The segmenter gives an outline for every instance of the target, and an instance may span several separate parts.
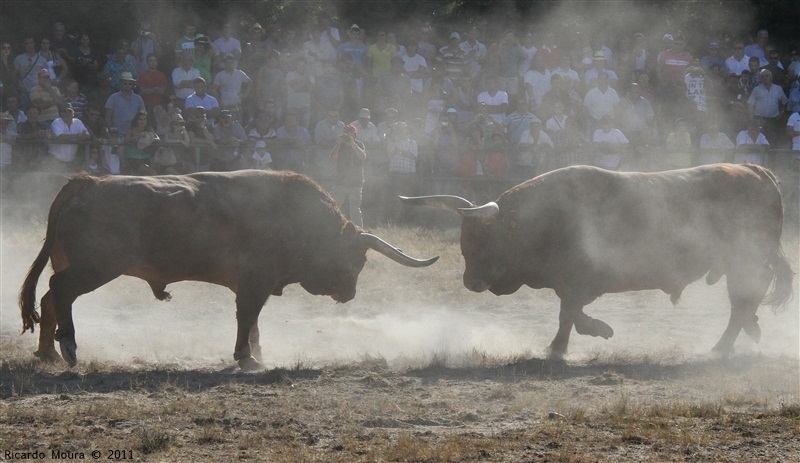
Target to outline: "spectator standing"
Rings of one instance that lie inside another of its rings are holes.
[[[354,23],[348,31],[348,41],[344,42],[338,47],[337,53],[340,58],[342,54],[347,54],[352,57],[355,66],[360,69],[364,69],[364,57],[368,50],[367,46],[364,43],[361,29]]]
[[[410,137],[408,125],[401,121],[395,123],[387,136],[388,175],[387,196],[386,194],[387,219],[390,224],[405,223],[411,218],[412,212],[409,207],[402,204],[396,197],[401,196],[415,196],[418,191],[418,179],[416,166],[418,154],[417,142]]]
[[[4,112],[5,113],[0,113],[0,173],[4,173],[7,168],[13,163],[13,146],[16,141],[17,134],[14,127],[13,118]],[[4,190],[7,183],[3,178],[3,188]]]
[[[21,144],[15,147],[16,157],[22,160],[22,165],[29,168],[37,168],[48,155],[45,142],[51,134],[49,124],[39,121],[40,111],[38,107],[31,105],[25,110],[26,120],[18,124],[16,129],[17,135],[17,140],[24,140],[30,142],[25,144]]]
[[[63,142],[81,142],[90,139],[90,134],[80,119],[74,118],[74,113],[71,107],[65,106],[60,113],[60,117],[54,120],[51,125],[51,129],[53,139]],[[78,151],[79,145],[71,143],[57,144],[50,144],[49,151],[55,161],[58,161],[53,166],[58,166],[56,170],[76,170],[76,155]],[[83,159],[77,159],[79,164]]]
[[[516,174],[521,175],[520,180],[524,180],[559,167],[554,156],[554,145],[552,140],[549,136],[543,129],[543,123],[538,119],[531,121],[530,129],[523,133],[520,139],[520,151],[522,155],[517,159]]]
[[[187,51],[193,58],[195,51],[195,40],[197,36],[196,28],[194,24],[189,23],[184,26],[184,35],[176,41],[174,49],[176,60],[181,60],[181,56]]]
[[[20,81],[22,84],[21,103],[24,108],[30,105],[30,98],[29,94],[32,88],[38,84],[38,80],[39,70],[48,68],[46,61],[36,50],[35,40],[32,35],[23,39],[24,52],[14,59],[14,66]]]
[[[314,77],[308,72],[307,63],[304,57],[296,57],[293,61],[294,69],[286,74],[286,105],[287,111],[295,112],[300,118],[300,123],[304,128],[308,128],[310,124],[311,112],[311,96],[315,86]]]
[[[499,61],[499,66],[497,67],[498,85],[499,89],[505,91],[510,99],[516,98],[519,92],[519,82],[520,78],[519,69],[525,55],[516,36],[513,31],[507,31],[498,45]]]
[[[460,40],[460,34],[457,32],[452,32],[449,37],[448,44],[438,50],[436,60],[444,68],[444,77],[453,80],[458,80],[463,76],[468,75],[468,63],[465,54],[459,46]]]
[[[345,124],[340,119],[340,113],[336,110],[329,110],[325,118],[321,120],[315,125],[314,134],[314,147],[315,155],[314,157],[315,167],[320,170],[319,174],[323,177],[332,177],[335,173],[335,166],[330,157],[331,151],[344,131]]]
[[[160,139],[152,127],[149,123],[149,117],[145,111],[141,111],[136,114],[130,127],[124,137],[125,145],[125,160],[123,172],[133,175],[152,175],[157,172],[150,166],[154,149],[151,145],[160,141]]]
[[[111,86],[116,90],[120,90],[121,86],[121,80],[120,76],[125,72],[130,73],[134,79],[138,78],[138,67],[135,58],[128,53],[129,48],[128,41],[120,40],[116,46],[115,53],[110,56],[103,68],[103,72],[111,79]]]
[[[41,112],[39,118],[39,122],[45,122],[49,124],[59,116],[59,106],[64,104],[63,98],[58,88],[53,85],[49,71],[45,68],[41,68],[38,73],[38,84],[30,89],[30,97],[32,104],[39,108]]]
[[[588,133],[595,133],[602,117],[606,115],[612,115],[620,101],[619,97],[616,91],[609,86],[609,78],[607,73],[603,72],[598,75],[597,86],[588,91],[584,98],[583,105],[588,113],[587,123]]]
[[[720,56],[719,49],[719,42],[713,41],[708,44],[707,54],[700,59],[700,64],[706,69],[710,69],[712,65],[716,64],[722,68],[726,68],[726,61]]]
[[[208,121],[213,125],[216,121],[220,114],[220,109],[218,100],[213,96],[207,93],[208,86],[205,80],[201,77],[197,77],[194,81],[194,92],[186,98],[185,105],[186,110],[194,108],[201,107],[205,108]]]
[[[551,71],[560,65],[562,58],[564,55],[563,50],[555,43],[555,34],[551,31],[547,31],[544,36],[543,44],[539,47],[537,54],[539,54],[543,60],[547,69]]]
[[[234,120],[234,114],[229,110],[225,109],[220,112],[219,123],[213,127],[214,140],[217,145],[218,149],[209,151],[210,163],[210,169],[214,171],[231,171],[236,170],[242,167],[241,154],[240,150],[244,148],[244,145],[248,138],[244,129],[239,123]]]
[[[214,58],[217,56],[217,52],[212,42],[206,35],[199,34],[195,40],[195,46],[194,57],[192,66],[199,70],[201,76],[209,83],[213,82],[213,76],[212,71]]]
[[[766,154],[770,147],[769,141],[761,131],[760,122],[756,119],[752,119],[749,123],[747,129],[740,131],[736,138],[736,151],[734,159],[734,163],[751,163],[763,166]]]
[[[186,98],[194,92],[194,80],[201,77],[199,70],[193,67],[193,55],[188,51],[180,53],[180,66],[174,69],[171,76],[175,95],[177,97],[180,108],[184,108]]]
[[[376,40],[373,44],[369,45],[366,55],[366,61],[370,69],[372,78],[376,80],[389,73],[391,69],[391,60],[396,56],[398,51],[396,47],[386,41],[386,35],[385,31],[378,31],[376,35]]]
[[[594,53],[592,61],[593,65],[591,68],[587,69],[584,75],[584,83],[586,88],[590,89],[596,86],[598,77],[600,73],[605,73],[609,79],[609,84],[612,88],[617,86],[618,77],[614,71],[607,68],[607,63],[605,54],[601,51],[598,51]]]
[[[466,39],[458,45],[462,51],[467,65],[467,77],[473,79],[477,76],[481,69],[481,63],[487,52],[487,47],[477,39],[477,32],[476,28],[472,27],[465,34]]]
[[[613,127],[613,119],[611,115],[604,115],[600,121],[600,127],[593,132],[592,143],[595,151],[591,158],[592,165],[611,170],[617,170],[621,163],[622,154],[624,153],[629,142],[627,138],[620,130]]]
[[[660,54],[657,63],[657,69],[660,85],[665,99],[683,96],[679,94],[675,95],[676,83],[683,80],[684,76],[690,65],[693,59],[692,54],[685,50],[686,42],[685,38],[681,35],[675,35],[672,47]]]
[[[788,119],[786,127],[786,137],[791,140],[791,149],[794,151],[800,151],[800,112],[794,111]]]
[[[130,42],[131,52],[137,63],[137,72],[141,74],[149,69],[148,59],[150,55],[159,56],[161,52],[159,44],[155,35],[147,23],[143,23],[140,28],[136,38]]]
[[[266,62],[258,71],[258,75],[256,81],[256,92],[257,106],[259,110],[263,110],[268,101],[272,101],[275,105],[276,113],[276,117],[281,118],[285,107],[286,95],[286,75],[281,66],[280,53],[275,50],[271,50],[266,53]]]
[[[759,60],[759,67],[765,66],[768,64],[767,55],[769,36],[768,30],[762,29],[757,32],[756,42],[748,45],[744,49],[745,54],[751,57],[757,57]]]
[[[668,134],[665,142],[666,154],[663,160],[663,167],[669,169],[684,168],[691,167],[692,163],[692,152],[691,154],[692,144],[691,135],[689,131],[689,127],[685,119],[677,119],[674,131]]]
[[[5,105],[2,108],[6,110],[2,113],[9,115],[12,119],[11,125],[15,129],[18,124],[23,122],[27,120],[25,113],[20,109],[18,96],[10,95],[4,98]]]
[[[362,194],[362,189],[364,181],[364,163],[368,160],[363,144],[357,138],[357,128],[350,124],[344,127],[344,133],[339,137],[330,154],[331,161],[335,166],[336,172],[331,194],[334,199],[346,217],[359,227],[363,227],[363,219],[361,210]]]
[[[147,69],[142,72],[139,76],[138,82],[139,94],[144,101],[147,112],[151,115],[155,106],[163,106],[168,83],[166,75],[158,70],[158,57],[154,54],[147,55]]]
[[[84,88],[91,87],[97,85],[97,74],[100,68],[98,58],[91,48],[91,41],[90,36],[85,32],[80,35],[80,41],[75,51],[75,56],[73,64],[71,67],[72,75],[79,83]]]
[[[532,33],[528,32],[523,37],[520,44],[520,48],[523,57],[520,63],[518,74],[523,77],[527,71],[531,68],[531,61],[536,54],[538,50],[536,46],[534,37]]]
[[[305,169],[306,159],[307,155],[306,151],[307,147],[312,140],[307,130],[299,124],[299,117],[296,113],[289,111],[286,114],[283,126],[277,129],[276,134],[276,148],[272,150],[274,168],[280,170],[289,170],[302,173]]]
[[[228,53],[224,57],[224,69],[214,76],[214,88],[218,91],[219,97],[219,101],[223,109],[226,109],[232,112],[234,116],[234,120],[239,120],[243,114],[242,107],[243,100],[249,95],[252,87],[252,81],[248,75],[235,67],[236,60],[233,54]]]
[[[1,45],[0,54],[0,95],[3,101],[10,96],[19,97],[22,86],[14,66],[14,61],[12,57],[12,47],[10,42],[3,41]]]
[[[735,41],[733,45],[733,54],[725,60],[725,64],[729,72],[741,76],[742,72],[748,69],[750,57],[744,53],[744,46],[742,41]]]
[[[309,70],[315,78],[318,77],[324,73],[324,66],[329,63],[335,67],[337,55],[336,48],[334,48],[329,40],[322,40],[323,35],[327,34],[327,28],[320,27],[309,33],[309,39],[303,43],[302,51],[307,61]]]
[[[66,59],[62,56],[58,50],[52,51],[50,48],[51,43],[49,38],[45,38],[40,41],[41,45],[39,53],[46,61],[48,71],[49,71],[51,80],[57,85],[68,75],[69,69]]]
[[[627,95],[620,102],[616,110],[618,120],[620,121],[620,128],[629,140],[631,145],[635,147],[640,146],[645,146],[654,144],[657,139],[655,132],[655,113],[650,102],[641,95],[641,91],[638,84],[632,83]]]
[[[759,118],[765,135],[772,145],[779,146],[784,131],[782,117],[788,100],[782,88],[772,83],[772,73],[767,69],[760,71],[760,78],[761,84],[753,90],[747,102],[751,117]]]
[[[784,92],[788,92],[790,83],[785,70],[780,66],[780,56],[778,51],[774,49],[770,49],[768,52],[768,64],[762,67],[761,70],[769,70],[772,74],[772,83],[779,86],[784,89]]]
[[[110,128],[116,129],[120,137],[124,137],[127,133],[135,116],[140,112],[146,111],[143,99],[132,91],[136,81],[130,72],[123,72],[120,77],[121,85],[120,91],[113,94],[109,97],[105,105],[106,112],[105,117],[106,125]]]
[[[63,98],[64,105],[68,105],[74,110],[74,117],[83,120],[84,112],[88,104],[87,96],[80,92],[80,88],[77,80],[69,78],[64,85],[65,92]]]
[[[505,118],[509,103],[509,94],[499,88],[499,80],[496,76],[491,76],[486,79],[486,91],[480,93],[477,97],[477,101],[478,105],[484,105],[491,117],[498,123],[502,123]]]
[[[417,53],[417,43],[412,41],[407,46],[407,51],[406,55],[402,56],[404,72],[408,75],[412,96],[409,107],[420,107],[423,101],[424,89],[423,79],[427,76],[428,68],[426,59],[421,55]]]
[[[544,57],[535,55],[532,59],[530,65],[530,69],[525,72],[523,79],[526,90],[526,97],[529,103],[530,108],[541,117],[540,108],[543,96],[551,90],[551,73],[546,67]]]
[[[708,131],[701,136],[699,147],[700,149],[699,160],[699,164],[703,165],[724,162],[728,159],[728,154],[734,150],[735,145],[725,133],[719,131],[720,125],[716,122],[712,121],[708,127]]]
[[[241,42],[237,38],[233,37],[233,25],[230,23],[225,23],[222,30],[221,36],[214,41],[214,46],[220,56],[225,57],[230,53],[234,59],[234,68],[239,70],[239,65],[238,60],[241,58],[242,52]],[[217,70],[224,68],[224,63],[221,62],[217,67]]]
[[[578,74],[570,65],[570,54],[564,53],[561,58],[560,64],[550,72],[554,75],[560,75],[562,78],[565,86],[572,91],[577,91],[580,87],[580,78]]]

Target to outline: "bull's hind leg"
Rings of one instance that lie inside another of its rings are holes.
[[[727,286],[731,307],[731,312],[728,325],[721,338],[713,349],[725,355],[733,354],[734,350],[734,342],[742,328],[755,342],[759,342],[761,333],[756,312],[766,293],[772,280],[773,273],[766,265],[752,266],[739,265],[736,270],[728,273]]]
[[[238,361],[240,368],[245,371],[251,371],[265,369],[264,365],[259,361],[261,356],[260,347],[257,343],[259,335],[257,325],[259,313],[269,297],[269,291],[263,291],[263,285],[240,285],[237,294],[236,300],[237,322],[237,336],[234,354],[234,359]],[[256,340],[256,345],[251,345],[251,340]]]
[[[72,315],[72,305],[78,297],[94,290],[122,274],[122,272],[109,273],[109,271],[100,271],[94,266],[84,266],[73,262],[68,268],[54,274],[50,280],[50,290],[52,294],[55,316],[58,328],[55,332],[55,340],[59,342],[61,354],[65,361],[71,366],[75,366],[77,362],[75,332]]]
[[[43,297],[41,301],[41,309],[40,330],[37,351],[33,353],[37,357],[45,361],[56,361],[62,358],[55,349],[54,338],[57,322],[56,323],[55,307],[53,299],[52,292],[48,291]]]

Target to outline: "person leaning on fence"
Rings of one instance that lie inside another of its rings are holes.
[[[237,170],[243,167],[241,157],[242,151],[247,140],[247,136],[245,130],[238,122],[234,120],[233,113],[229,110],[225,109],[220,112],[220,116],[219,123],[213,127],[214,138],[218,148],[208,153],[211,159],[210,161],[210,169],[216,171],[230,171]]]
[[[720,128],[719,123],[715,121],[711,121],[708,126],[708,131],[701,136],[699,147],[700,151],[698,162],[700,165],[724,162],[728,161],[729,154],[734,150],[735,146],[728,136],[724,132],[720,132]]]
[[[151,159],[155,150],[154,143],[158,143],[160,139],[149,123],[148,115],[144,110],[135,116],[128,131],[125,135],[124,140],[126,145],[124,167],[123,172],[127,174],[138,175],[152,175],[157,172],[151,167]]]
[[[50,134],[50,127],[47,123],[39,121],[40,109],[32,104],[25,110],[26,120],[17,124],[17,140],[25,143],[20,143],[15,147],[16,158],[22,161],[21,165],[27,168],[38,168],[41,163],[48,155],[45,142]]]
[[[90,134],[81,120],[74,117],[74,112],[71,106],[67,105],[60,112],[60,117],[54,120],[51,125],[51,130],[54,140],[62,143],[51,143],[49,149],[52,159],[49,166],[55,170],[68,170],[72,171],[77,170],[77,166],[85,161],[82,156],[78,156],[79,149],[83,147],[82,142],[90,140]],[[79,150],[83,154],[83,149]]]
[[[6,169],[13,163],[13,145],[15,144],[17,135],[13,125],[13,118],[9,115],[5,113],[0,113],[0,170],[4,171]]]
[[[736,138],[736,151],[734,159],[734,163],[752,163],[764,166],[767,151],[770,149],[770,143],[761,130],[761,126],[760,122],[757,118],[753,118],[749,123],[747,129],[740,132]]]
[[[363,143],[357,139],[357,128],[349,123],[344,129],[344,133],[339,137],[330,154],[331,160],[335,166],[336,173],[331,194],[347,218],[360,227],[364,225],[361,211],[362,193],[364,178],[364,164],[367,158]]]

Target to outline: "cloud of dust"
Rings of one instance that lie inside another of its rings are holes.
[[[269,366],[286,366],[298,361],[317,362],[358,360],[364,355],[381,355],[392,363],[415,358],[428,359],[433,354],[456,356],[474,349],[502,357],[526,352],[541,356],[557,330],[559,302],[551,292],[523,289],[514,295],[498,298],[488,294],[464,294],[460,279],[452,281],[453,291],[459,294],[458,303],[450,304],[444,293],[438,306],[420,303],[415,295],[435,291],[421,282],[413,287],[401,288],[403,295],[388,302],[364,296],[373,276],[366,267],[359,280],[359,294],[349,304],[337,305],[328,298],[307,296],[298,286],[288,287],[285,296],[271,298],[260,316],[264,360]],[[226,289],[198,283],[171,284],[172,302],[156,302],[144,282],[124,277],[78,299],[74,311],[79,359],[128,362],[134,359],[172,363],[231,363],[235,334],[234,296]],[[608,322],[616,331],[609,341],[572,334],[570,359],[581,359],[597,351],[640,352],[681,351],[688,355],[705,354],[716,342],[727,324],[729,309],[723,281],[709,288],[702,281],[689,286],[677,308],[672,307],[666,295],[653,291],[604,296],[586,308],[587,313]],[[62,182],[18,184],[24,198],[47,198],[36,203],[17,203],[21,216],[4,206],[0,252],[0,331],[34,350],[37,334],[15,337],[21,327],[16,299],[20,284],[42,241],[47,207]],[[561,2],[550,14],[530,19],[537,33],[548,28],[592,26],[613,46],[619,34],[641,31],[657,36],[676,32],[683,25],[629,1],[621,8],[607,2]],[[759,310],[763,339],[757,348],[742,333],[736,345],[739,350],[757,349],[768,355],[799,356],[798,288],[790,310],[776,314],[763,307]],[[501,11],[485,16],[487,34],[507,26],[487,18],[504,17]],[[752,28],[743,15],[735,20],[738,33]],[[49,272],[41,276],[37,297],[43,296]],[[402,33],[410,28],[398,20],[392,29]],[[156,18],[173,18],[160,10]],[[157,26],[160,20],[141,18]]]

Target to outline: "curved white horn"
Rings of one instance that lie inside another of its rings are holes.
[[[499,213],[499,206],[494,202],[490,202],[481,206],[468,208],[458,208],[458,213],[463,217],[474,218],[487,219],[491,218],[495,216]]]
[[[444,209],[461,215],[460,209],[473,208],[477,206],[465,199],[457,196],[449,195],[430,195],[432,196],[409,197],[399,196],[399,199],[403,202],[410,205]]]
[[[428,259],[416,259],[407,255],[397,248],[386,242],[377,236],[367,233],[361,232],[358,238],[370,248],[403,265],[410,267],[425,267],[430,265],[438,260],[438,256]]]

